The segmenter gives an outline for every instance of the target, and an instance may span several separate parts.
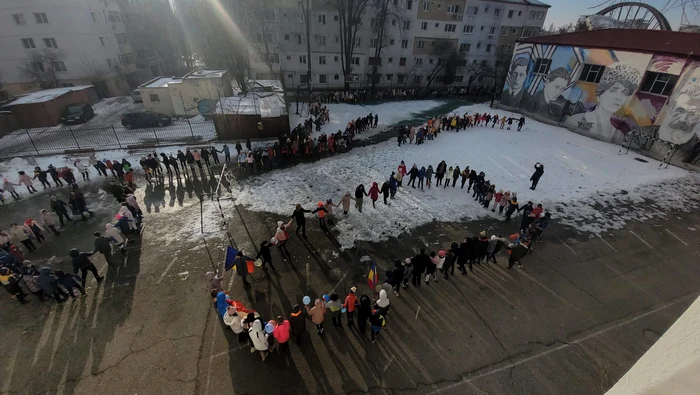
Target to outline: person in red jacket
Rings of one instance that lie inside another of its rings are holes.
[[[375,204],[378,198],[379,194],[379,188],[377,182],[373,182],[373,184],[368,193],[368,194],[372,201],[373,208],[377,208]]]
[[[400,172],[402,177],[405,177],[407,173],[407,169],[404,160],[403,162],[403,159],[398,167],[398,172]]]
[[[345,299],[342,307],[346,309],[346,311],[348,322],[348,326],[352,326],[354,322],[354,312],[355,308],[358,303],[358,300],[355,294],[357,288],[354,286],[350,288],[350,292]]]
[[[290,322],[285,319],[283,320],[282,316],[277,316],[276,321],[277,325],[275,327],[273,331],[273,335],[275,339],[279,346],[279,352],[289,353],[289,342],[291,331]]]
[[[530,216],[534,217],[534,219],[539,219],[543,212],[543,208],[542,204],[539,204],[535,207],[534,207],[530,213]]]

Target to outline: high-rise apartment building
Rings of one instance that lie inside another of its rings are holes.
[[[460,57],[459,67],[454,81],[455,85],[466,85],[470,74],[480,72],[482,64],[493,64],[499,51],[509,58],[516,38],[538,35],[546,17],[549,5],[536,0],[375,0],[371,0],[362,16],[362,24],[355,37],[355,47],[351,58],[352,72],[348,79],[352,88],[369,86],[373,74],[377,85],[383,87],[406,86],[426,86],[432,77],[432,86],[442,86],[442,77],[438,63],[441,57],[440,51],[458,50]],[[310,0],[308,41],[312,44],[310,57],[306,45],[307,39],[305,9],[306,0],[263,0],[258,5],[265,8],[254,21],[248,16],[238,20],[251,45],[251,70],[257,78],[282,78],[288,87],[306,84],[309,64],[311,65],[311,83],[314,88],[342,88],[345,81],[341,66],[343,61],[341,47],[340,16],[332,0]],[[378,34],[382,14],[381,10],[386,4],[389,8],[381,41]],[[472,82],[488,85],[493,83],[489,75],[479,75]],[[232,14],[238,14],[234,3],[229,3]],[[376,56],[376,47],[382,45],[380,56]],[[249,15],[240,10],[238,16]]]

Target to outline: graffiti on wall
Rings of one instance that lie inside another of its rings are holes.
[[[662,152],[675,145],[684,161],[700,162],[700,62],[672,56],[610,50],[524,43],[516,47],[502,95],[501,104],[519,109],[556,122],[603,140],[621,142],[633,132],[637,134],[642,131],[647,146]],[[639,89],[652,73],[662,73],[678,80],[670,95],[644,92]]]

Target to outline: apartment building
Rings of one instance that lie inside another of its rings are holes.
[[[512,54],[515,45],[515,41],[520,38],[527,38],[540,35],[547,12],[550,6],[536,0],[528,0],[518,4],[514,4],[509,7],[502,20],[500,32],[497,44],[497,49],[509,55]]]
[[[379,41],[376,33],[382,1],[372,1],[362,16],[362,25],[355,39],[355,47],[351,61],[353,69],[348,79],[352,88],[368,87],[373,77],[380,87],[427,86],[429,77],[433,74],[432,86],[442,86],[442,76],[433,72],[439,61],[435,46],[455,48],[464,55],[454,85],[466,85],[470,72],[477,72],[475,65],[494,62],[504,28],[518,27],[520,33],[524,27],[534,35],[543,25],[549,6],[536,0],[388,0],[390,9],[380,56],[375,56]],[[288,89],[306,84],[309,62],[311,66],[311,84],[316,89],[336,89],[344,86],[338,12],[330,0],[312,0],[310,4],[310,27],[311,55],[307,53],[303,3],[295,0],[266,0],[266,11],[262,20],[242,22],[244,32],[251,43],[251,69],[256,78],[281,78]],[[483,81],[480,75],[476,82],[488,85],[489,81]],[[229,2],[231,12],[236,15],[237,9]],[[266,55],[273,61],[265,61]],[[377,73],[372,77],[376,65]]]

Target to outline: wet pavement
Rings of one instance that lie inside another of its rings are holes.
[[[498,393],[521,394],[601,394],[620,378],[700,293],[698,258],[700,216],[696,213],[668,213],[665,218],[632,223],[625,228],[595,238],[553,222],[521,269],[506,270],[507,254],[498,256],[499,263],[474,267],[474,272],[405,291],[392,297],[388,326],[374,345],[354,328],[333,329],[328,319],[325,336],[317,336],[309,320],[302,346],[292,345],[290,355],[272,354],[264,363],[220,323],[207,293],[204,272],[223,263],[225,247],[230,241],[250,255],[256,254],[256,245],[272,236],[279,216],[248,211],[235,205],[236,192],[218,185],[218,168],[194,177],[141,186],[136,192],[146,214],[142,234],[120,263],[110,268],[98,253],[93,260],[108,280],[99,285],[89,279],[87,297],[59,305],[34,299],[24,307],[5,297],[0,300],[0,348],[0,394],[58,393],[63,394],[212,394],[216,393],[259,394],[278,392],[305,394],[371,393],[432,394]],[[357,249],[341,251],[332,233],[323,233],[311,218],[308,222],[308,242],[294,236],[289,244],[291,259],[284,263],[278,251],[272,250],[277,273],[257,269],[250,277],[254,285],[246,290],[230,272],[222,282],[233,298],[258,310],[266,318],[288,313],[307,294],[313,298],[334,291],[344,296],[350,286],[357,285],[359,294],[370,293],[366,283],[367,265],[362,256],[374,257],[382,275],[394,259],[406,257],[422,246],[434,251],[482,230],[508,235],[516,226],[489,221],[429,224],[383,243],[360,242]],[[26,257],[39,265],[49,263],[54,269],[71,267],[64,254],[73,246],[91,251],[94,230],[101,230],[118,207],[111,196],[98,192],[96,185],[85,189],[98,217],[92,222],[68,225],[66,231]],[[18,221],[46,206],[47,196],[37,196],[1,209],[2,217]]]

